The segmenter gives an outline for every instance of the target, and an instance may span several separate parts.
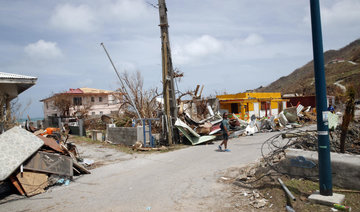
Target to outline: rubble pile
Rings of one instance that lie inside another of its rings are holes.
[[[182,133],[194,145],[211,140],[210,137],[206,139],[202,138],[202,136],[214,136],[221,139],[220,125],[222,120],[222,117],[219,108],[219,101],[216,99],[201,99],[193,98],[192,100],[182,101],[180,104],[178,121],[174,124]],[[235,114],[229,114],[230,133],[230,138],[241,136],[250,136],[260,132],[264,132],[279,131],[301,127],[304,123],[312,123],[316,122],[316,114],[311,111],[311,107],[305,107],[300,104],[298,106],[287,108],[275,116],[265,117],[259,118],[253,115],[247,120],[242,120]]]
[[[347,135],[345,143],[345,153],[356,154],[360,154],[360,123],[359,121],[355,121],[350,124]],[[298,149],[301,149],[313,151],[317,151],[317,143],[318,139],[317,134],[315,131],[299,137],[294,142],[294,147]],[[330,146],[331,151],[334,152],[340,152],[340,145],[341,127],[337,126],[335,130],[329,132]]]
[[[218,100],[214,99],[200,99],[194,98],[191,100],[181,102],[179,110],[178,118],[175,125],[186,138],[194,145],[207,142],[217,137],[213,134],[219,133],[220,129],[220,125],[222,120],[220,113],[218,112],[219,104]]]
[[[80,157],[75,145],[67,141],[67,134],[61,134],[59,128],[49,128],[45,130],[37,130],[31,127],[26,127],[27,130],[16,126],[0,135],[0,148],[2,151],[0,158],[0,181],[7,182],[15,187],[20,194],[26,196],[31,196],[45,192],[45,189],[56,184],[63,184],[68,185],[75,175],[91,174],[83,165],[87,166]]]

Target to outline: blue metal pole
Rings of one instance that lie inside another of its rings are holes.
[[[144,147],[146,147],[146,124],[145,119],[142,119],[143,124],[143,128],[144,142]]]
[[[315,77],[316,99],[317,120],[318,140],[318,150],[319,172],[319,181],[320,193],[321,195],[330,196],[332,195],[332,181],[330,151],[328,127],[327,112],[326,90],[326,86],[324,66],[324,60],[322,38],[320,10],[319,0],[310,0],[310,1],[312,32],[314,67]]]
[[[150,145],[151,147],[155,147],[154,144],[152,133],[151,122],[151,120],[148,120],[149,126],[149,135]]]

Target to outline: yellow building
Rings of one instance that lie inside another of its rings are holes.
[[[253,115],[257,117],[267,117],[279,114],[286,106],[286,99],[281,99],[281,93],[254,93],[246,92],[244,93],[233,94],[225,95],[218,95],[217,97],[220,103],[220,109],[226,110],[230,113],[234,113],[240,118],[246,120]]]

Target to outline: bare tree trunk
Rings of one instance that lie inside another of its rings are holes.
[[[341,153],[345,153],[345,146],[346,136],[348,131],[348,127],[354,115],[355,103],[355,90],[353,86],[352,86],[348,88],[347,93],[347,100],[346,104],[345,113],[343,117],[343,122],[341,128],[340,147],[340,151]]]

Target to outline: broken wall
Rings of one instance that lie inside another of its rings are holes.
[[[123,144],[129,146],[133,145],[138,141],[142,142],[143,144],[144,139],[143,130],[143,126],[140,126],[136,127],[111,127],[107,128],[107,139],[115,144]],[[147,132],[146,137],[146,141],[149,142],[149,135]],[[149,131],[148,126],[146,126],[146,131]]]

